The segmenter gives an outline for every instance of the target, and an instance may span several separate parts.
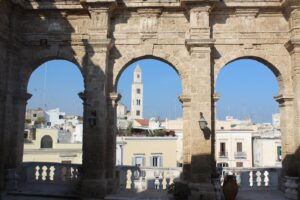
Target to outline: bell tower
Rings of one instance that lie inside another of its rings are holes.
[[[131,109],[131,118],[134,119],[143,119],[143,91],[142,74],[141,69],[138,63],[134,71],[133,83],[132,84]]]

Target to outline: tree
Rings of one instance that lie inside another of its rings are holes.
[[[35,124],[44,124],[45,122],[45,121],[44,117],[38,117],[36,121],[35,120]]]

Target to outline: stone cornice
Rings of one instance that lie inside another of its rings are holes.
[[[111,92],[108,97],[108,103],[114,106],[117,105],[118,102],[121,98],[122,97],[119,93],[115,92]]]
[[[13,95],[13,99],[14,103],[21,104],[26,104],[28,100],[32,97],[32,94],[28,93],[23,93],[25,94],[17,94]]]
[[[286,42],[284,46],[285,46],[285,47],[291,55],[295,53],[295,52],[299,52],[300,54],[300,39],[291,39],[287,42]]]
[[[178,97],[179,101],[181,102],[183,107],[190,107],[191,99],[191,97],[187,95],[182,95]]]
[[[216,93],[213,94],[213,99],[215,103],[219,101],[220,98],[220,94]]]
[[[279,96],[275,96],[274,99],[274,100],[278,102],[280,107],[283,107],[291,103],[292,103],[292,102],[294,99],[293,95],[277,95]]]
[[[190,53],[193,53],[194,49],[195,49],[199,47],[203,47],[210,48],[214,46],[215,40],[213,39],[187,39],[185,43],[187,48]]]

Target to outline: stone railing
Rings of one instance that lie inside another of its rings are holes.
[[[279,179],[281,171],[281,168],[225,168],[227,167],[220,169],[221,173],[221,184],[223,184],[225,176],[228,174],[234,174],[239,185],[240,190],[274,190],[278,189],[279,185]]]
[[[167,168],[149,167],[127,166],[119,166],[117,167],[119,186],[119,190],[129,190],[142,191],[151,189],[158,190],[162,190],[167,189],[167,187],[173,183],[175,179],[179,178],[180,174],[182,170],[181,168]]]
[[[235,151],[234,156],[236,159],[243,158],[241,159],[246,158],[247,158],[247,153],[245,152],[236,152]]]
[[[31,183],[35,182],[54,183],[61,183],[65,184],[70,183],[76,183],[78,182],[80,177],[79,170],[79,169],[81,165],[73,164],[54,163],[34,162],[27,162],[23,163],[23,171],[21,175],[21,182]]]

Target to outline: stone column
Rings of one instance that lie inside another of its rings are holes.
[[[279,103],[280,111],[280,127],[281,131],[282,149],[282,157],[283,165],[282,176],[288,175],[287,174],[287,172],[289,165],[291,157],[289,156],[293,155],[294,151],[294,139],[293,135],[294,129],[294,123],[293,116],[294,110],[293,101],[294,99],[292,95],[280,95],[273,98]]]
[[[108,125],[106,143],[107,146],[106,151],[107,155],[106,164],[106,176],[108,183],[108,191],[109,193],[116,189],[119,186],[115,184],[117,183],[117,182],[115,178],[116,155],[116,131],[117,133],[116,120],[117,116],[116,112],[117,106],[117,102],[120,100],[121,96],[120,94],[113,92],[114,93],[110,93],[108,100]]]
[[[0,192],[4,190],[4,153],[4,145],[3,141],[4,131],[4,120],[5,104],[5,100],[6,98],[2,91],[1,93],[0,91]]]
[[[300,34],[298,38],[292,39],[287,42],[285,46],[290,53],[291,57],[292,69],[292,74],[293,88],[294,96],[293,107],[290,111],[290,114],[294,113],[293,117],[288,117],[290,118],[286,120],[294,120],[294,128],[291,132],[287,132],[285,138],[285,144],[283,143],[285,147],[285,157],[283,161],[284,170],[288,175],[293,176],[300,176]],[[300,19],[298,24],[300,27]]]
[[[191,88],[189,92],[190,101],[189,114],[188,118],[189,120],[189,148],[184,147],[184,149],[189,151],[190,160],[189,178],[188,180],[190,188],[192,192],[192,199],[215,199],[216,196],[213,185],[211,181],[211,176],[215,174],[214,147],[214,106],[212,90],[213,73],[211,60],[211,49],[215,41],[210,38],[210,31],[209,14],[211,6],[210,6],[208,1],[203,1],[194,6],[195,2],[189,2],[190,6],[189,14],[190,16],[190,22],[189,39],[186,40],[186,45],[190,54],[190,63],[188,75]],[[200,113],[202,113],[207,123],[207,127],[201,130],[199,124],[200,117]]]
[[[105,40],[98,43],[93,43],[89,44],[87,40],[85,43],[86,47],[86,57],[83,69],[85,80],[85,93],[80,95],[84,100],[84,114],[83,137],[83,171],[82,192],[82,196],[86,197],[101,198],[105,196],[107,191],[106,176],[105,177],[106,169],[106,165],[105,167],[107,152],[106,153],[107,121],[108,123],[107,112],[106,72],[107,64],[108,48],[109,41]]]
[[[2,138],[3,140],[3,145],[4,165],[5,177],[6,181],[5,186],[7,190],[12,190],[16,189],[17,185],[18,177],[18,173],[21,168],[22,164],[23,153],[24,139],[24,123],[27,101],[32,95],[22,91],[17,92],[19,93],[11,94],[7,94],[6,99],[5,105],[7,109],[6,112],[5,130]]]
[[[183,158],[183,170],[182,179],[185,181],[189,181],[191,178],[191,161],[190,136],[191,138],[190,129],[190,111],[191,113],[190,104],[191,100],[190,96],[186,95],[181,95],[179,98],[180,102],[182,103],[183,113]]]
[[[111,8],[115,3],[112,1],[105,1],[83,0],[81,2],[88,11],[90,15],[89,28],[89,39],[82,42],[85,47],[85,53],[83,66],[83,70],[85,81],[85,91],[82,95],[84,100],[84,114],[83,137],[83,177],[81,190],[81,194],[83,197],[96,198],[103,198],[108,192],[107,178],[106,173],[107,172],[106,161],[108,157],[107,148],[107,135],[109,118],[108,117],[108,106],[107,101],[108,97],[107,86],[107,73],[109,52],[111,47],[111,41],[109,37],[109,19]]]

